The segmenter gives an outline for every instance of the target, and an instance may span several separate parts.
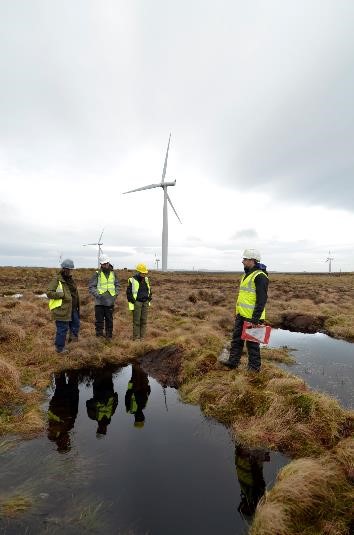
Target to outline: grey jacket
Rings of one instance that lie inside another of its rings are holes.
[[[88,285],[89,293],[95,297],[95,305],[111,306],[114,305],[116,299],[118,295],[120,288],[120,284],[118,278],[114,272],[115,280],[115,287],[116,295],[112,296],[109,292],[104,292],[106,293],[100,295],[97,290],[98,276],[102,270],[99,270],[94,273]]]

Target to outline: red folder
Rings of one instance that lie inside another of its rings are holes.
[[[270,336],[271,331],[271,327],[267,325],[257,325],[255,328],[252,323],[245,321],[244,322],[241,337],[243,340],[256,342],[264,344],[268,344]]]

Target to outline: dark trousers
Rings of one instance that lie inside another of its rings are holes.
[[[241,339],[242,330],[244,321],[250,321],[237,314],[235,321],[230,351],[229,363],[235,366],[239,365],[245,341]],[[246,345],[248,353],[248,368],[259,372],[261,366],[260,347],[259,343],[250,341],[246,341]]]
[[[114,305],[109,306],[99,305],[95,305],[95,320],[96,336],[102,336],[104,335],[103,331],[105,330],[105,334],[107,338],[112,338],[113,330],[113,315]]]
[[[55,346],[57,350],[61,351],[65,347],[66,337],[69,330],[70,334],[74,337],[78,337],[80,326],[80,319],[78,311],[72,311],[72,316],[71,321],[56,320],[56,329]]]
[[[136,301],[134,305],[133,316],[133,339],[144,338],[146,331],[148,313],[149,307],[149,301],[144,302]]]

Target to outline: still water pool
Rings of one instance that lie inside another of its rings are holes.
[[[3,514],[0,519],[0,533],[11,535],[28,534],[72,534],[95,533],[136,535],[197,534],[241,534],[246,532],[257,502],[266,488],[271,486],[279,469],[289,461],[286,457],[278,453],[236,447],[225,427],[204,417],[198,407],[180,403],[177,390],[164,388],[138,365],[115,369],[69,371],[55,376],[46,409],[48,413],[48,429],[44,436],[6,448],[2,445],[0,494]],[[15,495],[25,500],[24,512],[8,516]]]
[[[272,347],[287,346],[296,360],[296,365],[282,365],[283,368],[303,378],[313,388],[327,393],[337,398],[345,408],[354,408],[354,344],[341,340],[334,339],[322,333],[306,334],[273,328],[269,344]]]

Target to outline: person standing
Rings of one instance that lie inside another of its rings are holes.
[[[61,264],[61,270],[55,278],[50,283],[46,292],[49,299],[49,308],[52,312],[52,316],[56,324],[55,350],[59,353],[65,353],[69,351],[65,347],[66,338],[69,330],[69,342],[77,342],[80,328],[80,304],[79,295],[76,284],[72,277],[72,272],[74,268],[74,262],[70,259],[65,259]]]
[[[151,390],[149,383],[148,376],[138,364],[132,364],[132,375],[127,388],[125,399],[126,412],[134,415],[134,427],[139,428],[143,428],[145,421],[145,416],[143,412],[146,406]]]
[[[114,391],[113,376],[112,370],[105,368],[107,369],[98,369],[94,371],[93,390],[93,397],[89,400],[86,401],[87,413],[90,419],[98,421],[97,422],[96,438],[107,434],[107,428],[111,421],[112,416],[113,416],[118,405],[118,394]]]
[[[152,299],[152,295],[150,283],[147,276],[148,270],[145,264],[139,263],[136,267],[136,273],[128,279],[128,284],[126,292],[129,310],[132,311],[133,327],[133,340],[143,339],[146,333],[147,322],[149,306]]]
[[[265,265],[260,263],[261,257],[259,251],[252,249],[246,249],[243,253],[243,258],[244,274],[241,280],[240,285],[239,292],[236,303],[236,315],[229,357],[223,364],[231,369],[239,366],[244,343],[241,337],[244,322],[247,321],[251,323],[255,326],[262,323],[265,318],[265,307],[267,300],[268,285],[269,281]],[[248,371],[259,372],[261,367],[260,346],[259,342],[247,341],[246,343],[248,354]]]
[[[114,272],[113,267],[108,256],[102,255],[100,258],[100,269],[95,272],[89,283],[89,293],[95,297],[95,328],[97,337],[101,337],[105,336],[107,339],[111,339],[113,335],[113,319],[114,305],[119,292],[120,286],[119,281]]]

